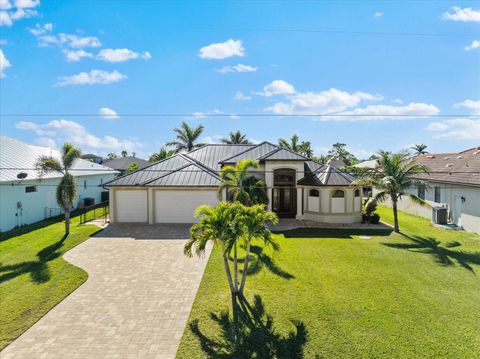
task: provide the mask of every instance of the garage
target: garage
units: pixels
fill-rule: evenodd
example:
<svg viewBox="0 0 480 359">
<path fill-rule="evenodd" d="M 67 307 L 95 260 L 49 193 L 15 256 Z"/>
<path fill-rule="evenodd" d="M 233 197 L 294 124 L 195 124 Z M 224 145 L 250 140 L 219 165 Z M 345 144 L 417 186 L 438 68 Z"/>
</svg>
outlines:
<svg viewBox="0 0 480 359">
<path fill-rule="evenodd" d="M 154 193 L 154 215 L 155 223 L 191 223 L 199 220 L 194 217 L 194 213 L 197 207 L 204 204 L 215 206 L 219 201 L 216 190 L 178 190 L 174 191 L 170 190 L 156 190 Z"/>
<path fill-rule="evenodd" d="M 147 190 L 115 190 L 115 207 L 116 211 L 115 216 L 116 222 L 148 222 L 148 201 Z"/>
</svg>

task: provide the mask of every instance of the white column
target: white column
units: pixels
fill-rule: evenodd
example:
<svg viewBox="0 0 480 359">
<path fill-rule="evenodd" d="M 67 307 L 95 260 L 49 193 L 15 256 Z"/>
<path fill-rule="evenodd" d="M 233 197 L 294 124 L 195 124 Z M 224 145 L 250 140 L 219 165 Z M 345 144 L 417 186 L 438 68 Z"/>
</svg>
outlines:
<svg viewBox="0 0 480 359">
<path fill-rule="evenodd" d="M 303 213 L 302 202 L 303 204 L 302 198 L 303 192 L 302 188 L 298 188 L 297 186 L 297 210 L 296 219 L 300 220 L 303 219 Z"/>
<path fill-rule="evenodd" d="M 154 222 L 154 193 L 153 188 L 148 188 L 147 190 L 148 212 L 148 224 L 153 224 Z"/>
<path fill-rule="evenodd" d="M 111 187 L 109 189 L 109 222 L 111 223 L 115 223 L 115 189 Z"/>
</svg>

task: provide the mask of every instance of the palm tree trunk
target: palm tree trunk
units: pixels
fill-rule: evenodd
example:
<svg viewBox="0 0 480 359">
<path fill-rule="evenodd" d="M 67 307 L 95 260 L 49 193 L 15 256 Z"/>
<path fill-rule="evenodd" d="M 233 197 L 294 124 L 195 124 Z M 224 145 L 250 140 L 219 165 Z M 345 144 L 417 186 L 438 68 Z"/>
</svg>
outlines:
<svg viewBox="0 0 480 359">
<path fill-rule="evenodd" d="M 399 233 L 398 213 L 397 210 L 397 200 L 392 199 L 392 206 L 394 218 L 394 231 L 397 233 Z"/>
<path fill-rule="evenodd" d="M 238 263 L 237 248 L 237 244 L 235 240 L 234 249 L 234 284 L 235 292 L 238 293 L 238 283 L 239 285 L 238 278 Z"/>
<path fill-rule="evenodd" d="M 65 209 L 65 232 L 66 236 L 68 236 L 70 232 L 70 208 L 68 204 Z"/>
<path fill-rule="evenodd" d="M 224 267 L 231 292 L 232 296 L 235 296 L 236 294 L 235 288 L 233 284 L 230 268 L 228 262 L 228 258 L 226 254 L 225 253 L 223 245 L 222 247 L 223 255 Z"/>
<path fill-rule="evenodd" d="M 239 295 L 243 295 L 244 288 L 247 276 L 248 267 L 250 248 L 250 238 L 247 243 L 245 258 L 244 266 L 242 276 L 241 282 L 239 290 Z"/>
</svg>

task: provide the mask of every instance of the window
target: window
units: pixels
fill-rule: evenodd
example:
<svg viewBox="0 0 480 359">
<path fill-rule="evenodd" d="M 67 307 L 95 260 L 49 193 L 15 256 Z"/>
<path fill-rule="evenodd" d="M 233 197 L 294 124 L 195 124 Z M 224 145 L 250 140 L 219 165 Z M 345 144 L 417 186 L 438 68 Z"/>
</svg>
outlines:
<svg viewBox="0 0 480 359">
<path fill-rule="evenodd" d="M 344 198 L 344 191 L 340 190 L 336 190 L 332 192 L 332 198 Z"/>
<path fill-rule="evenodd" d="M 356 197 L 360 197 L 360 190 L 358 189 L 356 189 L 354 193 L 355 198 Z"/>
<path fill-rule="evenodd" d="M 419 185 L 418 187 L 418 191 L 417 195 L 420 199 L 425 200 L 425 186 L 423 185 Z"/>
<path fill-rule="evenodd" d="M 87 180 L 84 180 L 84 189 L 87 189 Z"/>
<path fill-rule="evenodd" d="M 440 187 L 436 186 L 434 188 L 434 200 L 436 203 L 440 203 L 441 201 L 441 196 Z"/>
<path fill-rule="evenodd" d="M 37 186 L 29 186 L 25 187 L 25 192 L 28 193 L 37 192 Z"/>
<path fill-rule="evenodd" d="M 311 189 L 309 192 L 309 196 L 312 197 L 319 197 L 319 191 L 315 189 Z"/>
</svg>

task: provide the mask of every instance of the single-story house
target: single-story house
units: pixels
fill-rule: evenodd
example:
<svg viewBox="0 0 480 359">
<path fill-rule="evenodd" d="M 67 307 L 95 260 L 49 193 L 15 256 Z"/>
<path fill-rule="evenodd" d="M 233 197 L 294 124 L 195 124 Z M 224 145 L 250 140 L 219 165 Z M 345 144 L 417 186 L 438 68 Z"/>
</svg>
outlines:
<svg viewBox="0 0 480 359">
<path fill-rule="evenodd" d="M 62 175 L 55 173 L 51 173 L 40 178 L 34 167 L 37 160 L 41 155 L 45 155 L 60 158 L 60 152 L 49 148 L 30 145 L 6 136 L 0 136 L 0 233 L 14 228 L 33 223 L 63 213 L 56 202 L 56 187 Z M 101 203 L 102 193 L 107 191 L 99 186 L 115 178 L 117 172 L 111 169 L 83 159 L 78 159 L 74 164 L 71 173 L 76 177 L 78 197 L 74 206 L 82 205 L 84 198 L 93 198 L 96 203 Z"/>
<path fill-rule="evenodd" d="M 202 204 L 215 205 L 221 200 L 227 199 L 225 190 L 219 197 L 218 190 L 220 183 L 219 172 L 224 165 L 233 165 L 245 158 L 259 160 L 260 168 L 252 172 L 263 180 L 267 188 L 268 208 L 282 217 L 302 219 L 332 223 L 353 223 L 361 221 L 361 189 L 351 185 L 355 178 L 339 169 L 332 163 L 323 166 L 299 154 L 267 142 L 254 145 L 209 144 L 189 152 L 178 154 L 131 173 L 118 177 L 106 185 L 110 192 L 110 222 L 177 223 L 190 223 L 195 221 L 193 214 L 196 208 Z"/>
<path fill-rule="evenodd" d="M 128 170 L 132 168 L 132 166 L 137 166 L 137 169 L 141 169 L 151 165 L 151 162 L 134 156 L 124 156 L 108 160 L 102 162 L 102 165 L 108 167 L 117 171 L 121 174 L 124 174 Z"/>
</svg>

